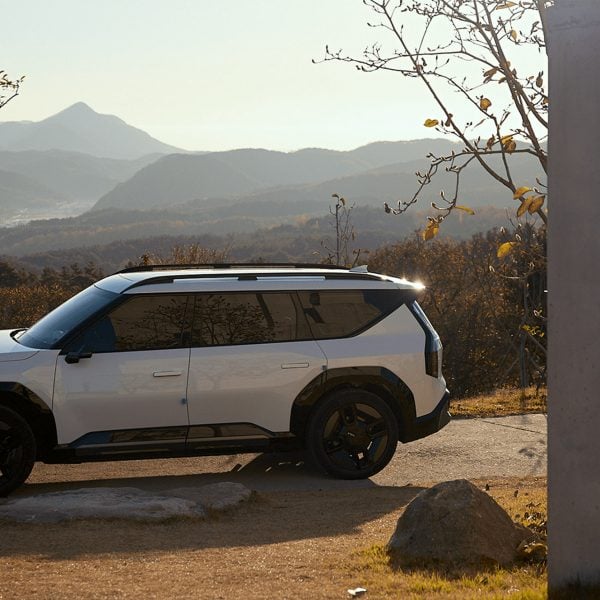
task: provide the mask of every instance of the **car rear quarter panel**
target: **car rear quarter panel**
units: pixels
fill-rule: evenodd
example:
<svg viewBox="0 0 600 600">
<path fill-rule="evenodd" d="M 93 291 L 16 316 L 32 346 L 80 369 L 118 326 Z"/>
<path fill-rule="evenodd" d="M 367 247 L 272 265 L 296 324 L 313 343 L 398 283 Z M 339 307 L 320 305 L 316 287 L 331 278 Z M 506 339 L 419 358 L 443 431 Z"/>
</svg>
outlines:
<svg viewBox="0 0 600 600">
<path fill-rule="evenodd" d="M 416 415 L 418 417 L 428 414 L 434 410 L 445 392 L 446 384 L 442 376 L 438 379 L 425 374 L 425 333 L 406 306 L 402 306 L 393 313 L 366 331 L 351 338 L 324 340 L 318 342 L 327 358 L 329 369 L 346 367 L 355 365 L 385 367 L 398 376 L 410 389 L 414 396 Z"/>
</svg>

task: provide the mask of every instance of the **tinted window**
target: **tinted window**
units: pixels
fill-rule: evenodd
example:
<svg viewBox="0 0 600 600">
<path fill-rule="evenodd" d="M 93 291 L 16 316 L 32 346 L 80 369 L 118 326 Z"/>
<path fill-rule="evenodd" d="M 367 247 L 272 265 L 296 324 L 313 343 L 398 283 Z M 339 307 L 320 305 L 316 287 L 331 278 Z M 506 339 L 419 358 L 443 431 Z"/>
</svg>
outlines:
<svg viewBox="0 0 600 600">
<path fill-rule="evenodd" d="M 87 319 L 118 298 L 118 294 L 90 286 L 49 313 L 16 339 L 23 345 L 35 348 L 50 348 L 71 331 Z"/>
<path fill-rule="evenodd" d="M 93 352 L 138 351 L 177 348 L 182 346 L 186 319 L 187 296 L 162 294 L 154 296 L 135 296 L 125 301 L 87 329 L 71 346 L 73 350 Z"/>
<path fill-rule="evenodd" d="M 299 311 L 289 293 L 271 293 L 241 293 L 201 294 L 196 296 L 194 319 L 192 331 L 192 344 L 197 347 L 291 341 L 311 338 L 305 319 L 297 317 Z"/>
<path fill-rule="evenodd" d="M 401 305 L 406 300 L 406 294 L 401 290 L 333 290 L 327 291 L 298 292 L 303 310 L 315 339 L 327 339 L 345 337 L 355 334 L 380 320 Z"/>
</svg>

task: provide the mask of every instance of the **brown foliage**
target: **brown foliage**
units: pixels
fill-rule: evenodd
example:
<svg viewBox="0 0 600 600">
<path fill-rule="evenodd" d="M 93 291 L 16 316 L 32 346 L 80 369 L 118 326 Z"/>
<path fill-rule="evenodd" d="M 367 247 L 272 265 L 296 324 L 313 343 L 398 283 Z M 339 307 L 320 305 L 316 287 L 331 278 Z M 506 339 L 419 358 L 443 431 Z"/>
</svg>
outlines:
<svg viewBox="0 0 600 600">
<path fill-rule="evenodd" d="M 143 265 L 158 264 L 156 265 L 169 264 L 185 265 L 196 264 L 200 264 L 223 263 L 227 262 L 229 253 L 228 249 L 221 250 L 205 247 L 197 243 L 186 245 L 175 245 L 172 249 L 169 255 L 143 254 L 140 258 L 138 264 Z"/>
<path fill-rule="evenodd" d="M 20 285 L 11 288 L 5 287 L 0 287 L 0 328 L 4 329 L 9 328 L 28 327 L 34 323 L 51 310 L 65 301 L 74 294 L 72 289 L 55 284 L 51 285 L 36 284 L 32 286 Z"/>
<path fill-rule="evenodd" d="M 444 372 L 454 396 L 467 396 L 491 390 L 504 385 L 517 385 L 543 382 L 545 377 L 545 338 L 544 299 L 545 275 L 542 251 L 539 266 L 528 265 L 527 276 L 515 276 L 524 271 L 520 255 L 510 256 L 509 261 L 497 258 L 497 246 L 502 239 L 503 233 L 490 233 L 485 236 L 479 234 L 468 241 L 437 240 L 425 243 L 420 236 L 381 248 L 370 256 L 369 270 L 421 281 L 427 287 L 420 301 L 444 343 Z M 539 244 L 546 240 L 544 230 L 525 229 L 520 237 L 541 236 L 542 240 L 533 240 Z"/>
<path fill-rule="evenodd" d="M 467 241 L 440 239 L 426 243 L 418 235 L 392 245 L 385 246 L 370 255 L 369 270 L 421 281 L 427 286 L 420 301 L 444 342 L 444 372 L 454 397 L 463 397 L 505 386 L 540 384 L 545 380 L 545 230 L 522 226 L 517 234 L 519 242 L 518 248 L 503 258 L 497 255 L 498 245 L 506 241 L 506 233 L 496 232 L 476 236 Z M 14 270 L 0 263 L 0 328 L 26 327 L 77 292 L 101 277 L 103 273 L 91 263 L 82 269 L 76 264 L 57 270 L 45 269 L 40 275 Z M 228 251 L 215 250 L 193 245 L 174 247 L 168 256 L 145 255 L 141 262 L 162 264 L 221 263 L 228 259 Z M 286 253 L 279 260 L 291 260 Z"/>
</svg>

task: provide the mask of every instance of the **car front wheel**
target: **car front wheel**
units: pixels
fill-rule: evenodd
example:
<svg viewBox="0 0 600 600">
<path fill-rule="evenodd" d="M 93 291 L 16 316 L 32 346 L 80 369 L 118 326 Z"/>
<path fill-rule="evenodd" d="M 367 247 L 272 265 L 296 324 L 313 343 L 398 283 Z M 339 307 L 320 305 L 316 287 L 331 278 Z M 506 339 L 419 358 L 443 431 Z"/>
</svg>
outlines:
<svg viewBox="0 0 600 600">
<path fill-rule="evenodd" d="M 308 424 L 306 440 L 309 456 L 312 462 L 337 478 L 350 479 L 368 478 L 383 469 L 390 461 L 396 449 L 398 441 L 398 425 L 394 414 L 386 402 L 373 393 L 357 389 L 347 389 L 335 392 L 329 396 L 317 407 Z"/>
<path fill-rule="evenodd" d="M 17 413 L 0 405 L 0 497 L 7 495 L 22 484 L 30 474 L 34 464 L 36 455 L 36 447 L 35 438 L 27 422 Z"/>
</svg>

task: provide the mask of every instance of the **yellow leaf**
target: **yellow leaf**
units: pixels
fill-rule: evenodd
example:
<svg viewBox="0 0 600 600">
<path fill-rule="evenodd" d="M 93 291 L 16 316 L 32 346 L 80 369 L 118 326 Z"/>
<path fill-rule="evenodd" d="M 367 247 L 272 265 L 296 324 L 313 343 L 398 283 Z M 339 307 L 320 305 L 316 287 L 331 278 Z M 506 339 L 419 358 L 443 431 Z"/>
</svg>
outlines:
<svg viewBox="0 0 600 600">
<path fill-rule="evenodd" d="M 545 195 L 538 195 L 540 196 L 532 197 L 529 205 L 528 210 L 530 214 L 534 214 L 536 212 L 543 206 L 545 199 Z"/>
<path fill-rule="evenodd" d="M 514 29 L 510 31 L 510 35 L 513 40 L 516 41 L 518 36 L 517 32 Z"/>
<path fill-rule="evenodd" d="M 424 126 L 429 128 L 437 126 L 439 123 L 440 122 L 436 119 L 426 119 L 424 123 Z"/>
<path fill-rule="evenodd" d="M 523 198 L 519 207 L 517 211 L 517 218 L 521 217 L 524 213 L 528 211 L 530 206 L 533 199 L 533 197 L 529 197 L 527 198 Z"/>
<path fill-rule="evenodd" d="M 453 208 L 469 213 L 467 214 L 474 215 L 475 213 L 475 211 L 468 207 L 460 205 L 455 205 L 455 207 Z"/>
<path fill-rule="evenodd" d="M 487 110 L 492 104 L 492 103 L 488 98 L 482 97 L 480 100 L 479 105 L 482 110 L 487 111 Z"/>
<path fill-rule="evenodd" d="M 513 198 L 514 199 L 521 199 L 521 197 L 525 194 L 530 191 L 532 191 L 532 188 L 524 186 L 517 188 L 514 193 Z"/>
<path fill-rule="evenodd" d="M 508 144 L 509 142 L 513 140 L 513 135 L 506 135 L 501 138 L 501 144 L 504 145 Z"/>
<path fill-rule="evenodd" d="M 497 252 L 497 256 L 498 258 L 502 258 L 508 255 L 516 244 L 516 242 L 505 242 L 499 246 Z"/>
<path fill-rule="evenodd" d="M 425 229 L 422 234 L 423 240 L 427 241 L 433 238 L 438 234 L 439 230 L 439 224 L 434 221 L 430 221 Z"/>
<path fill-rule="evenodd" d="M 511 1 L 507 1 L 507 2 L 499 4 L 496 8 L 495 10 L 499 10 L 508 8 L 516 6 L 516 3 Z"/>
</svg>

